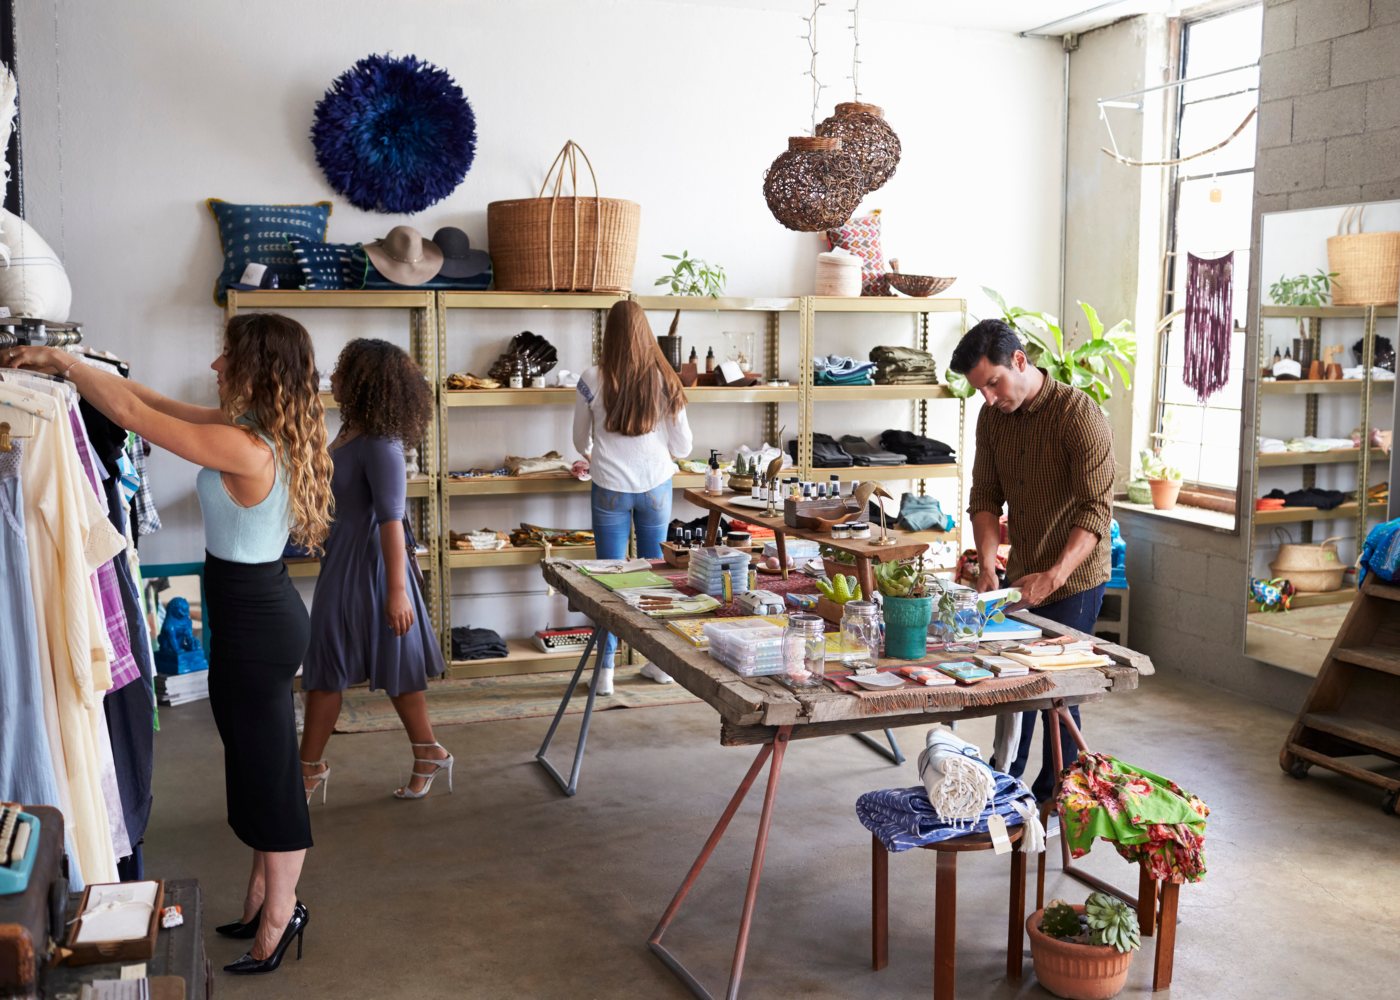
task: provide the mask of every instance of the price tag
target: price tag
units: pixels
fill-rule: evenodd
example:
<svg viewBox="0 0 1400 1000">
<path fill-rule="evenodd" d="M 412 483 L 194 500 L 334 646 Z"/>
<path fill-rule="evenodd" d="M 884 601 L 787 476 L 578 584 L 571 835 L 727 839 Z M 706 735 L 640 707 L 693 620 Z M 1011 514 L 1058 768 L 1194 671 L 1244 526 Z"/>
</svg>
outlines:
<svg viewBox="0 0 1400 1000">
<path fill-rule="evenodd" d="M 993 842 L 994 853 L 1000 855 L 1009 852 L 1012 848 L 1012 844 L 1008 834 L 1005 820 L 1000 814 L 993 814 L 988 820 L 988 832 Z"/>
</svg>

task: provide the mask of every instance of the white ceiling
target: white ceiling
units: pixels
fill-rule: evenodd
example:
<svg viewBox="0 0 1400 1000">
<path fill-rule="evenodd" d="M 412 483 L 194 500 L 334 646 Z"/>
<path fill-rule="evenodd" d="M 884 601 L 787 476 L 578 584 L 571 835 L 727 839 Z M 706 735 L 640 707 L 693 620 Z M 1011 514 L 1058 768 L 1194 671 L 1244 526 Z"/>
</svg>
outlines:
<svg viewBox="0 0 1400 1000">
<path fill-rule="evenodd" d="M 1079 32 L 1137 14 L 1174 10 L 1181 5 L 1171 0 L 861 0 L 860 11 L 863 19 L 916 21 L 953 27 L 1019 33 L 1048 26 L 1047 35 Z M 813 0 L 664 0 L 670 2 L 788 12 L 804 16 L 811 11 Z M 823 14 L 829 15 L 841 8 L 850 9 L 853 0 L 827 0 Z"/>
</svg>

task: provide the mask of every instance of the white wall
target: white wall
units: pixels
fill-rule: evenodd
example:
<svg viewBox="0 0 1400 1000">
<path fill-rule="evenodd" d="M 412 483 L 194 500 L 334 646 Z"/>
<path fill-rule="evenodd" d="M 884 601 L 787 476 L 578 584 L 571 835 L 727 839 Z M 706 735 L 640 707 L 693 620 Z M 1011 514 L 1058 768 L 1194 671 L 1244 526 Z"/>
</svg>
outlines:
<svg viewBox="0 0 1400 1000">
<path fill-rule="evenodd" d="M 734 295 L 789 295 L 809 292 L 819 237 L 788 232 L 771 218 L 761 197 L 762 173 L 787 140 L 810 126 L 810 90 L 799 20 L 790 13 L 638 0 L 416 0 L 410 3 L 290 3 L 250 0 L 234 6 L 154 0 L 135 5 L 27 0 L 18 7 L 28 218 L 65 259 L 74 287 L 74 317 L 86 322 L 90 341 L 130 359 L 135 376 L 174 396 L 212 402 L 215 389 L 206 367 L 218 349 L 221 316 L 209 297 L 221 261 L 216 232 L 202 199 L 260 202 L 337 201 L 328 236 L 335 241 L 369 240 L 406 221 L 428 232 L 453 223 L 485 246 L 485 205 L 493 199 L 533 195 L 563 140 L 577 139 L 593 158 L 604 194 L 634 199 L 644 207 L 635 287 L 648 292 L 664 252 L 682 249 L 726 265 Z M 882 18 L 872 3 L 862 10 L 862 97 L 883 105 L 905 148 L 899 172 L 865 207 L 885 209 L 886 245 L 908 271 L 959 276 L 952 293 L 971 297 L 981 284 L 999 288 L 1015 301 L 1049 302 L 1057 287 L 1061 80 L 1057 43 Z M 368 52 L 414 53 L 451 71 L 474 105 L 480 136 L 475 165 L 455 194 L 414 218 L 376 217 L 343 204 L 322 179 L 308 137 L 313 106 L 334 77 Z M 197 559 L 202 547 L 192 468 L 167 455 L 152 462 L 156 499 L 167 527 L 142 546 L 146 560 Z M 454 464 L 568 445 L 563 414 L 537 419 L 511 427 L 508 442 L 454 424 Z M 447 362 L 481 367 L 521 328 L 570 340 L 560 353 L 587 355 L 587 321 L 560 330 L 524 313 L 499 319 Z M 847 14 L 833 4 L 820 17 L 822 116 L 849 94 Z M 484 503 L 465 523 L 587 523 L 583 498 L 552 498 L 513 507 Z M 328 367 L 343 340 L 364 333 L 407 338 L 384 317 L 302 314 Z M 757 430 L 757 414 L 697 418 L 697 445 L 730 447 Z M 538 575 L 515 572 L 469 585 L 538 592 Z M 871 433 L 907 418 L 907 408 L 866 415 Z M 718 321 L 692 329 L 701 347 L 728 325 Z M 877 339 L 823 346 L 867 350 Z M 701 419 L 739 422 L 701 432 Z"/>
</svg>

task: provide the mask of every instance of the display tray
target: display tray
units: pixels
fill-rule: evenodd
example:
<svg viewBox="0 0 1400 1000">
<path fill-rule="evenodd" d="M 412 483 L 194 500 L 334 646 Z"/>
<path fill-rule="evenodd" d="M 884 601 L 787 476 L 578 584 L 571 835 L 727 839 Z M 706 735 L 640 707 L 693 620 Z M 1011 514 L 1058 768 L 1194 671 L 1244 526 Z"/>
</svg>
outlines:
<svg viewBox="0 0 1400 1000">
<path fill-rule="evenodd" d="M 154 955 L 164 897 L 164 882 L 159 880 L 148 880 L 156 883 L 155 899 L 146 924 L 146 935 L 123 940 L 79 942 L 84 922 L 83 914 L 88 910 L 90 897 L 94 890 L 110 889 L 112 884 L 90 884 L 84 889 L 77 911 L 79 915 L 70 925 L 64 948 L 67 953 L 64 963 L 75 966 L 110 962 L 147 961 Z"/>
</svg>

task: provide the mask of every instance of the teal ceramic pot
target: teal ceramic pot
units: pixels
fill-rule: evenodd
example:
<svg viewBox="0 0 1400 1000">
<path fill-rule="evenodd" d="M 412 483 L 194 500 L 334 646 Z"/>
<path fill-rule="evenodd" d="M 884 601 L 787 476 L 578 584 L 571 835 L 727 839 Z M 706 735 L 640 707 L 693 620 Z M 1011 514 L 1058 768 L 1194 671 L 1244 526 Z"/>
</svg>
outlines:
<svg viewBox="0 0 1400 1000">
<path fill-rule="evenodd" d="M 932 616 L 933 598 L 929 596 L 918 598 L 885 597 L 884 602 L 885 642 L 885 652 L 887 656 L 910 660 L 923 658 L 926 653 L 927 633 Z"/>
</svg>

